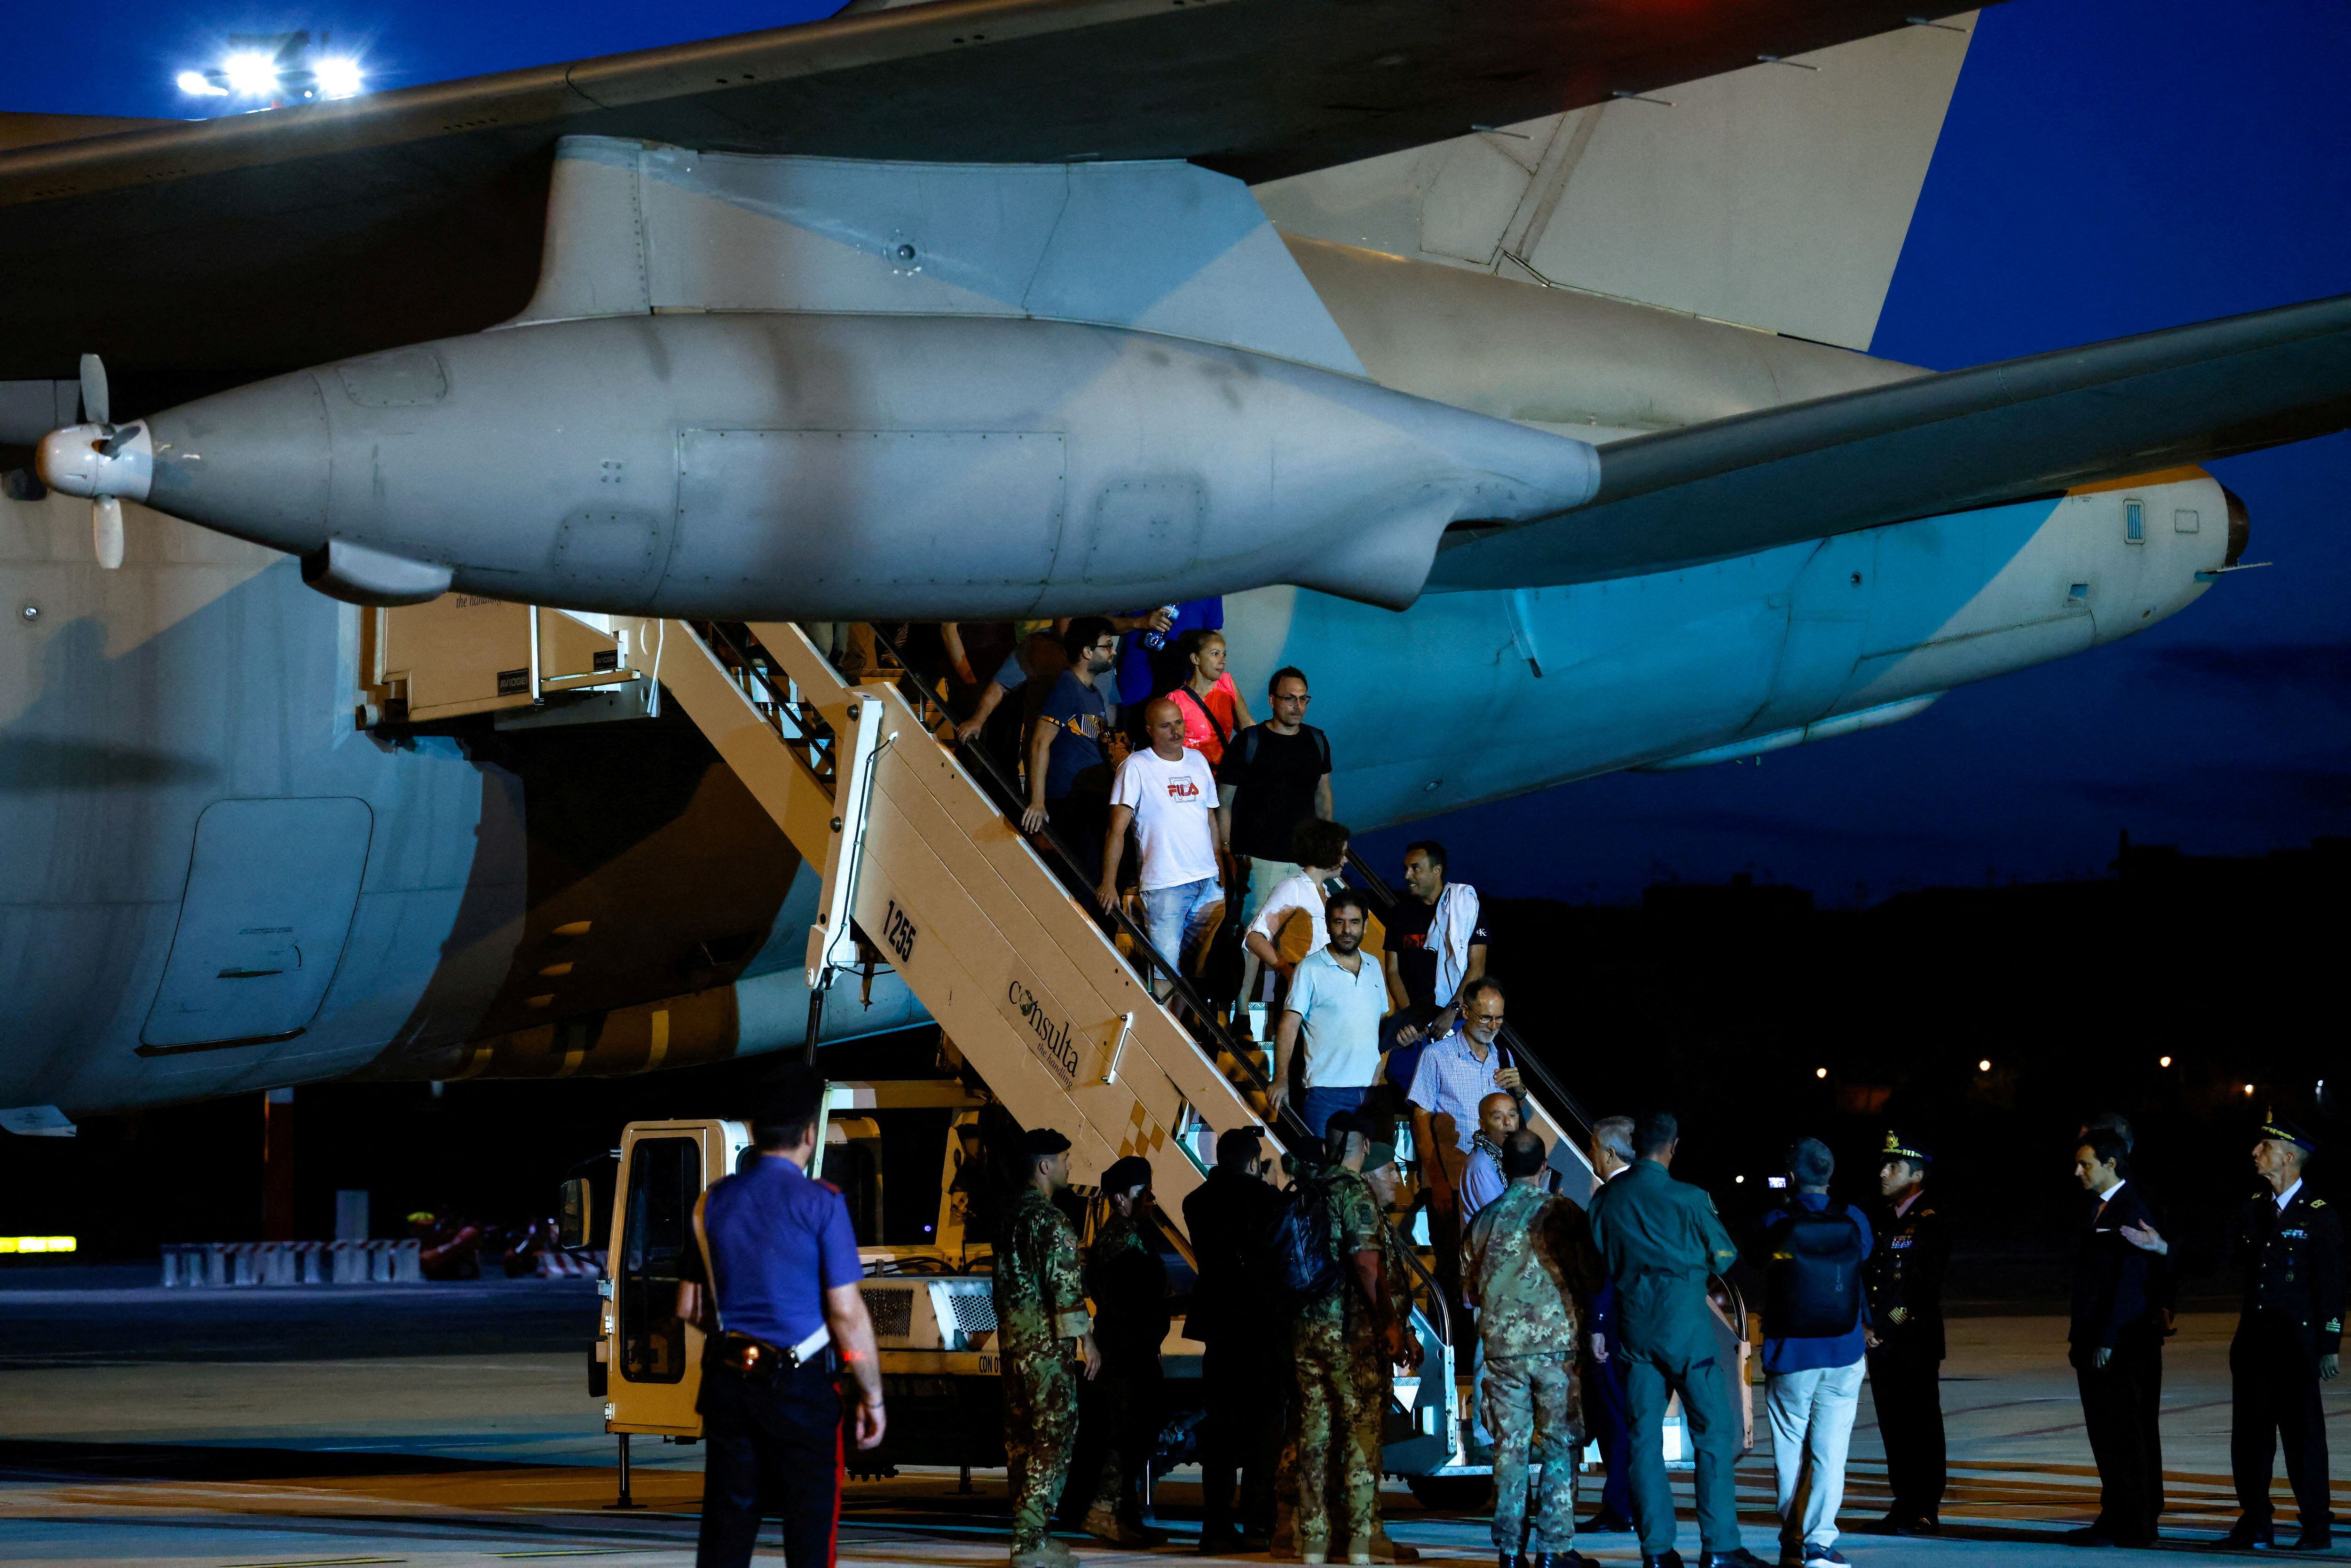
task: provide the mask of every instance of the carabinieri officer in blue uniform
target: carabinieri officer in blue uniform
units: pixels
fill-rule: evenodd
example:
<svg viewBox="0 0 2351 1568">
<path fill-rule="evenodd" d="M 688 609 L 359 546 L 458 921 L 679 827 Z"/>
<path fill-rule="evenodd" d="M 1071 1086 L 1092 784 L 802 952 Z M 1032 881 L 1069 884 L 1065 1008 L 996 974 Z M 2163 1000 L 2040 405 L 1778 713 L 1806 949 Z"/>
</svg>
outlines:
<svg viewBox="0 0 2351 1568">
<path fill-rule="evenodd" d="M 842 1406 L 835 1366 L 855 1380 L 853 1437 L 860 1449 L 878 1446 L 884 1431 L 883 1397 L 873 1331 L 859 1291 L 862 1271 L 847 1208 L 839 1189 L 806 1173 L 817 1149 L 816 1126 L 821 1084 L 806 1081 L 785 1091 L 752 1128 L 761 1158 L 713 1186 L 695 1207 L 698 1245 L 683 1258 L 677 1307 L 680 1317 L 705 1331 L 698 1400 L 706 1446 L 705 1493 L 696 1558 L 697 1568 L 740 1568 L 751 1561 L 765 1495 L 782 1514 L 785 1559 L 791 1568 L 832 1568 L 842 1472 Z M 702 1316 L 702 1280 L 715 1280 L 715 1315 Z"/>
</svg>

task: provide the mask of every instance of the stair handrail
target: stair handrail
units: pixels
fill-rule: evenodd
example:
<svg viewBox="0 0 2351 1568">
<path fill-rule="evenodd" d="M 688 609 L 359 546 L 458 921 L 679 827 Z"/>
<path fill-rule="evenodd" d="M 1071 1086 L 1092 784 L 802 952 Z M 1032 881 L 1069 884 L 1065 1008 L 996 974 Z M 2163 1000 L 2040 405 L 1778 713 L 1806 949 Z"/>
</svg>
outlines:
<svg viewBox="0 0 2351 1568">
<path fill-rule="evenodd" d="M 1113 936 L 1126 936 L 1134 949 L 1124 960 L 1139 969 L 1147 989 L 1154 973 L 1168 977 L 1172 997 L 1184 1003 L 1212 1050 L 1231 1061 L 1251 1087 L 1270 1101 L 1270 1082 L 1217 1021 L 1213 1011 L 1179 969 L 1154 946 L 1146 931 L 1120 906 L 1103 912 L 1087 888 L 1085 896 L 1071 896 Z M 722 622 L 696 622 L 695 631 L 720 641 L 737 664 L 768 691 L 778 711 L 789 708 L 805 735 L 799 744 L 831 746 L 832 732 L 810 705 L 796 704 L 752 653 L 761 647 L 746 624 L 738 641 Z M 1019 794 L 985 747 L 967 742 L 948 747 L 980 782 L 998 811 L 1019 831 Z M 914 674 L 883 652 L 889 645 L 877 635 L 875 641 L 881 665 L 869 675 L 896 687 L 926 723 L 944 728 L 951 716 Z M 1021 833 L 1066 888 L 1085 885 L 1080 863 L 1049 826 L 1036 834 Z M 1301 1156 L 1320 1159 L 1321 1146 L 1293 1104 L 1286 1103 L 1268 1124 L 1282 1144 Z"/>
<path fill-rule="evenodd" d="M 1217 1019 L 1213 1009 L 1179 969 L 1152 942 L 1147 932 L 1120 904 L 1104 910 L 1087 884 L 1081 863 L 1050 823 L 1032 834 L 1022 832 L 1067 889 L 1082 889 L 1070 894 L 1112 936 L 1124 936 L 1133 946 L 1125 959 L 1139 969 L 1147 987 L 1155 974 L 1167 978 L 1172 998 L 1184 1003 L 1196 1028 L 1207 1037 L 1204 1042 L 1223 1058 L 1229 1058 L 1249 1084 L 1270 1102 L 1271 1081 Z M 1018 788 L 1004 773 L 999 760 L 974 739 L 955 747 L 957 757 L 980 780 L 1001 814 L 1019 831 L 1019 816 L 1024 808 Z M 1296 1106 L 1285 1100 L 1277 1117 L 1268 1118 L 1284 1146 L 1302 1158 L 1320 1163 L 1322 1145 L 1304 1122 Z"/>
<path fill-rule="evenodd" d="M 1081 865 L 1050 824 L 1032 835 L 1019 826 L 1026 801 L 996 757 L 977 742 L 939 738 L 938 729 L 952 735 L 952 716 L 913 672 L 890 656 L 886 641 L 874 638 L 880 667 L 870 674 L 894 686 L 935 734 L 980 783 L 1001 816 L 1026 840 L 1068 892 L 1075 902 L 1112 936 L 1126 936 L 1133 948 L 1123 959 L 1139 969 L 1147 989 L 1154 973 L 1166 977 L 1172 997 L 1185 1003 L 1194 1024 L 1220 1061 L 1229 1061 L 1251 1087 L 1270 1104 L 1270 1080 L 1220 1025 L 1207 1002 L 1119 904 L 1104 911 L 1086 883 Z M 797 745 L 831 747 L 832 732 L 810 705 L 796 704 L 750 653 L 760 646 L 745 624 L 740 643 L 720 622 L 696 623 L 695 631 L 719 639 L 741 667 L 773 696 L 778 717 L 788 708 L 804 734 Z M 1303 1163 L 1322 1166 L 1325 1150 L 1295 1105 L 1285 1100 L 1268 1125 L 1279 1142 Z M 1438 1282 L 1410 1244 L 1395 1246 L 1434 1315 L 1438 1340 L 1448 1345 L 1454 1343 L 1450 1307 Z M 1395 1229 L 1383 1213 L 1383 1227 Z"/>
<path fill-rule="evenodd" d="M 1118 905 L 1104 915 L 1160 971 L 1170 975 L 1177 991 L 1223 1054 L 1233 1060 L 1253 1085 L 1270 1096 L 1270 1082 L 1217 1022 L 1204 1001 L 1150 941 L 1147 934 Z M 973 741 L 960 744 L 958 753 L 997 797 L 998 809 L 1019 827 L 1019 793 L 1004 773 L 998 758 Z M 1446 1345 L 1455 1343 L 1449 1306 L 1438 1281 L 1406 1239 L 1400 1238 L 1395 1250 L 1417 1282 L 1418 1291 L 1433 1308 L 1437 1337 Z M 1283 1103 L 1277 1136 L 1301 1162 L 1320 1166 L 1325 1163 L 1322 1141 L 1315 1136 L 1293 1104 Z M 1079 863 L 1049 824 L 1030 838 L 1032 842 L 1043 841 L 1049 863 L 1066 883 L 1083 885 L 1084 878 Z M 1098 901 L 1081 896 L 1080 903 L 1098 910 Z M 1391 1231 L 1395 1228 L 1384 1212 L 1382 1225 Z"/>
<path fill-rule="evenodd" d="M 1506 1020 L 1496 1035 L 1516 1062 L 1522 1075 L 1531 1080 L 1539 1090 L 1541 1105 L 1562 1117 L 1588 1145 L 1591 1136 L 1593 1119 L 1583 1104 L 1562 1085 L 1546 1064 L 1530 1051 L 1521 1036 Z M 1374 904 L 1376 912 L 1384 919 L 1398 904 L 1398 895 L 1350 844 L 1346 868 Z"/>
</svg>

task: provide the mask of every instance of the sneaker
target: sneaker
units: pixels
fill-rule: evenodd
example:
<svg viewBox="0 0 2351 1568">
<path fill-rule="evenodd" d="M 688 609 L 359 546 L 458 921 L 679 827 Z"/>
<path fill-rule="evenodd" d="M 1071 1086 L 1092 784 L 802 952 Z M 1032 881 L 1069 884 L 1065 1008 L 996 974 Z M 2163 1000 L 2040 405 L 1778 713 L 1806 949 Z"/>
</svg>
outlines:
<svg viewBox="0 0 2351 1568">
<path fill-rule="evenodd" d="M 1805 1568 L 1812 1568 L 1817 1564 L 1827 1564 L 1834 1568 L 1844 1568 L 1848 1562 L 1830 1545 L 1808 1545 L 1803 1549 L 1802 1561 Z"/>
<path fill-rule="evenodd" d="M 1075 1553 L 1060 1542 L 1048 1537 L 1037 1546 L 1029 1550 L 1013 1552 L 1010 1558 L 1010 1568 L 1075 1568 L 1079 1561 Z"/>
</svg>

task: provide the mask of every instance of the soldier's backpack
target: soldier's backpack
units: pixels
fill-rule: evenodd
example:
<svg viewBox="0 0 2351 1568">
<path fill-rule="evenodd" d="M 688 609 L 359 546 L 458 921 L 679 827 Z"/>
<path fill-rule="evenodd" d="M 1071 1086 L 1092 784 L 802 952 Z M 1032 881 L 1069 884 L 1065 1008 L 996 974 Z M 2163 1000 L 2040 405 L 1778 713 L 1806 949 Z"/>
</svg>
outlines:
<svg viewBox="0 0 2351 1568">
<path fill-rule="evenodd" d="M 1332 1226 L 1326 1182 L 1311 1178 L 1295 1183 L 1272 1209 L 1268 1249 L 1272 1286 L 1286 1308 L 1294 1311 L 1326 1300 L 1339 1291 L 1346 1277 L 1332 1249 Z"/>
<path fill-rule="evenodd" d="M 1799 1204 L 1775 1222 L 1769 1232 L 1771 1246 L 1764 1317 L 1765 1334 L 1773 1337 L 1833 1337 L 1850 1333 L 1858 1322 L 1862 1307 L 1861 1269 L 1865 1256 L 1861 1229 L 1844 1205 L 1815 1211 Z"/>
</svg>

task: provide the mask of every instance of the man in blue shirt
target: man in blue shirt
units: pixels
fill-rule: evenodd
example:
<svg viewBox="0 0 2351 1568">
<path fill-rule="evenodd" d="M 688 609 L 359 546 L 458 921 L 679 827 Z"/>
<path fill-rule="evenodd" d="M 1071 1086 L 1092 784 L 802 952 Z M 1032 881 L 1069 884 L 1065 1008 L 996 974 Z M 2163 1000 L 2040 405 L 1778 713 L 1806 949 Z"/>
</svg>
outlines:
<svg viewBox="0 0 2351 1568">
<path fill-rule="evenodd" d="M 1862 1379 L 1868 1319 L 1860 1270 L 1873 1246 L 1869 1224 L 1857 1207 L 1831 1204 L 1827 1187 L 1834 1167 L 1833 1153 L 1818 1139 L 1806 1137 L 1790 1150 L 1790 1173 L 1796 1191 L 1790 1202 L 1763 1215 L 1758 1249 L 1767 1274 L 1763 1358 L 1782 1532 L 1782 1565 L 1839 1565 L 1847 1562 L 1834 1548 L 1848 1448 Z"/>
<path fill-rule="evenodd" d="M 680 1318 L 702 1324 L 705 1335 L 698 1403 L 707 1448 L 696 1568 L 740 1568 L 751 1561 L 766 1492 L 769 1507 L 782 1514 L 785 1557 L 791 1568 L 832 1568 L 842 1463 L 842 1412 L 834 1364 L 852 1375 L 859 1391 L 852 1428 L 860 1449 L 878 1447 L 884 1431 L 883 1396 L 873 1329 L 859 1291 L 862 1270 L 846 1206 L 838 1189 L 805 1173 L 817 1150 L 816 1125 L 820 1083 L 806 1080 L 787 1089 L 753 1124 L 760 1157 L 713 1186 L 695 1207 L 696 1246 L 684 1260 L 676 1304 Z"/>
<path fill-rule="evenodd" d="M 1108 819 L 1110 772 L 1102 743 L 1107 722 L 1107 706 L 1093 682 L 1112 666 L 1117 642 L 1109 621 L 1098 615 L 1072 619 L 1062 637 L 1070 665 L 1058 678 L 1040 711 L 1028 747 L 1028 802 L 1021 831 L 1034 835 L 1050 821 L 1064 847 L 1086 872 L 1089 883 L 1099 881 L 1101 847 Z"/>
</svg>

